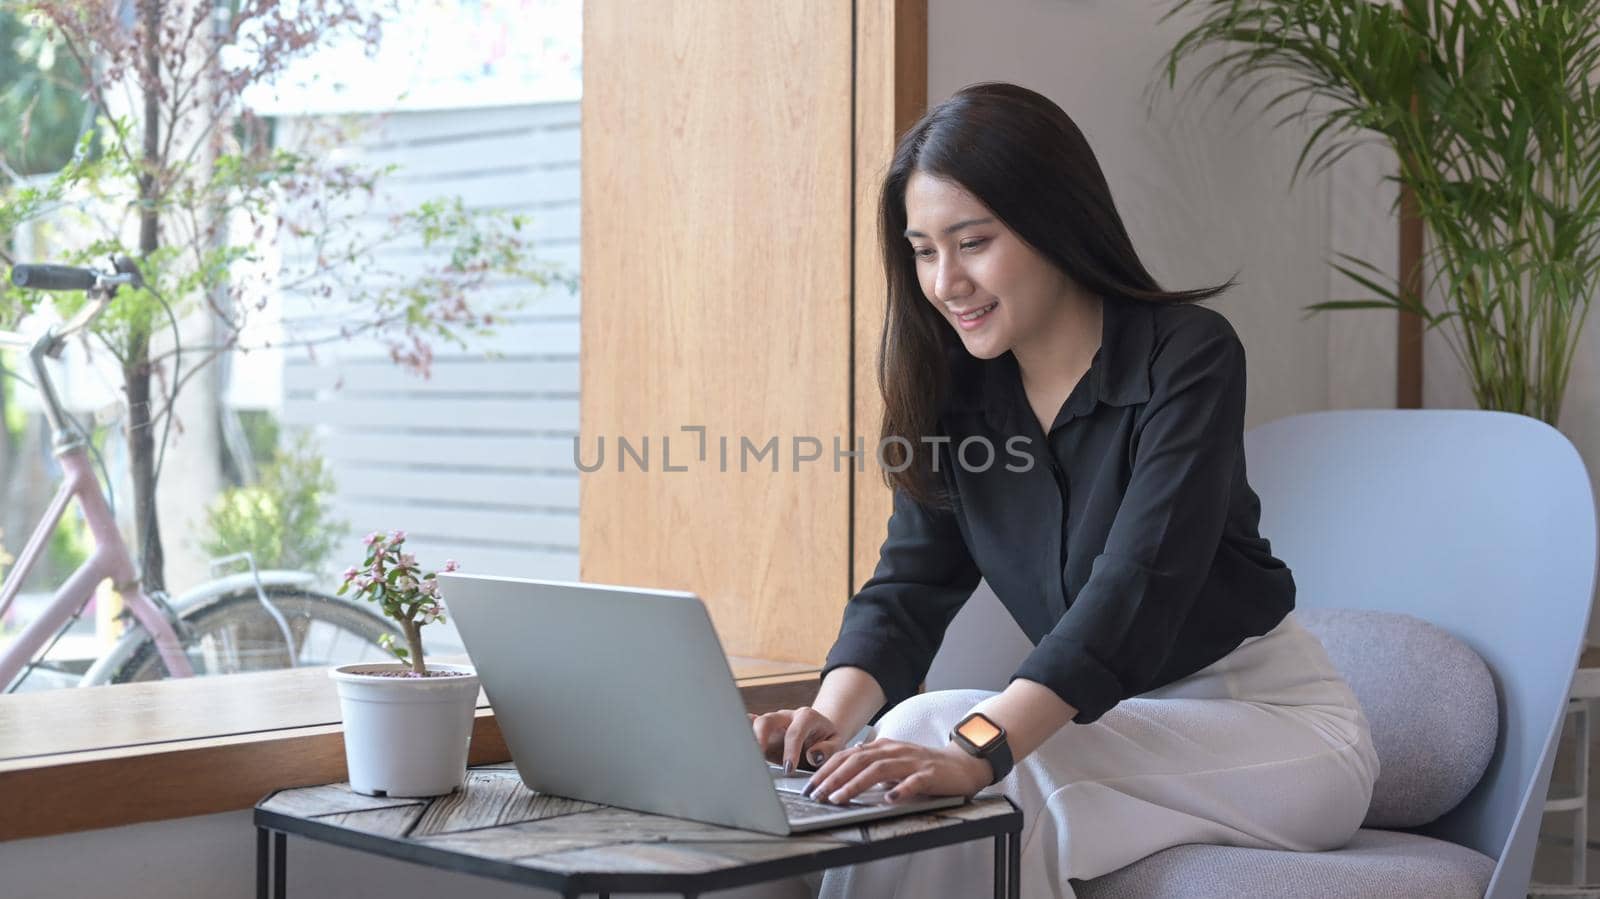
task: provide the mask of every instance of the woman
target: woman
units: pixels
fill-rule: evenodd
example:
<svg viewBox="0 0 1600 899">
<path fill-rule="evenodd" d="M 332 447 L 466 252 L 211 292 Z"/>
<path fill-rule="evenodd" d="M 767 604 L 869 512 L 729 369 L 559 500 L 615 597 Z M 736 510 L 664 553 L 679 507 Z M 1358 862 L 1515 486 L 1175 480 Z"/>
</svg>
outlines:
<svg viewBox="0 0 1600 899">
<path fill-rule="evenodd" d="M 971 85 L 929 112 L 901 138 L 881 194 L 880 225 L 889 303 L 879 367 L 887 475 L 895 500 L 878 568 L 848 605 L 813 706 L 761 715 L 752 726 L 770 760 L 787 766 L 816 765 L 811 795 L 838 803 L 885 784 L 891 801 L 922 795 L 1004 794 L 1024 811 L 1021 895 L 1071 898 L 1071 879 L 1098 877 L 1166 847 L 1193 842 L 1297 850 L 1338 848 L 1352 836 L 1365 814 L 1378 768 L 1364 714 L 1318 642 L 1295 622 L 1293 575 L 1258 532 L 1260 503 L 1247 483 L 1242 445 L 1245 404 L 1245 351 L 1225 317 L 1196 303 L 1232 286 L 1170 292 L 1157 285 L 1132 248 L 1098 163 L 1074 122 L 1049 99 L 1012 84 Z M 1036 645 L 1003 691 L 917 692 L 950 621 L 982 576 Z M 828 872 L 823 897 L 971 897 L 992 890 L 992 846 L 970 844 Z M 846 749 L 844 743 L 875 717 L 874 739 Z"/>
</svg>

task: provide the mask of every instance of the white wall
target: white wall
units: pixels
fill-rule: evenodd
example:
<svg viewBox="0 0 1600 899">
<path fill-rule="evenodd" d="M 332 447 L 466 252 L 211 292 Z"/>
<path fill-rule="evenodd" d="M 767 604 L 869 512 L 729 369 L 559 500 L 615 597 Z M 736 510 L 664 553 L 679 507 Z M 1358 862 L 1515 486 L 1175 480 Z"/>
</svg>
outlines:
<svg viewBox="0 0 1600 899">
<path fill-rule="evenodd" d="M 178 899 L 252 899 L 256 894 L 256 835 L 250 811 L 239 811 L 37 839 L 0 842 L 0 895 L 8 899 Z M 287 838 L 287 896 L 291 899 L 435 899 L 439 897 L 469 897 L 473 899 L 553 899 L 557 892 L 430 868 L 309 841 L 292 835 Z M 794 881 L 704 893 L 705 899 L 794 899 Z M 677 899 L 678 893 L 613 893 L 639 899 Z"/>
<path fill-rule="evenodd" d="M 203 897 L 207 899 L 246 899 L 255 895 L 255 838 L 250 811 L 241 811 L 44 838 L 0 843 L 1 890 L 8 899 L 91 899 L 95 897 Z M 506 885 L 436 872 L 418 866 L 391 863 L 333 847 L 318 846 L 290 836 L 288 844 L 288 895 L 297 899 L 469 895 L 479 899 L 542 895 Z"/>
<path fill-rule="evenodd" d="M 1276 129 L 1245 111 L 1231 112 L 1236 95 L 1209 88 L 1187 97 L 1182 76 L 1173 92 L 1161 86 L 1148 116 L 1144 91 L 1158 79 L 1157 60 L 1183 30 L 1179 21 L 1156 25 L 1165 3 L 1148 0 L 1025 0 L 978 4 L 954 0 L 932 0 L 930 6 L 929 103 L 945 99 L 966 84 L 990 80 L 1011 81 L 1051 97 L 1080 126 L 1104 170 L 1120 213 L 1144 262 L 1164 287 L 1187 288 L 1217 284 L 1239 269 L 1238 287 L 1207 303 L 1230 317 L 1246 347 L 1249 366 L 1248 426 L 1316 408 L 1393 407 L 1393 316 L 1381 311 L 1324 313 L 1302 322 L 1302 307 L 1335 296 L 1332 272 L 1324 262 L 1334 248 L 1371 255 L 1381 264 L 1394 253 L 1393 228 L 1383 220 L 1384 193 L 1377 189 L 1384 155 L 1371 153 L 1332 174 L 1300 181 L 1291 192 L 1288 179 L 1303 132 Z"/>
<path fill-rule="evenodd" d="M 46 838 L 0 842 L 0 894 L 9 899 L 146 899 L 253 899 L 255 891 L 256 838 L 250 811 L 240 811 Z M 540 899 L 557 893 L 390 860 L 288 836 L 287 895 L 293 899 L 422 899 L 444 896 L 469 896 L 473 899 Z M 731 890 L 706 896 L 729 896 Z"/>
</svg>

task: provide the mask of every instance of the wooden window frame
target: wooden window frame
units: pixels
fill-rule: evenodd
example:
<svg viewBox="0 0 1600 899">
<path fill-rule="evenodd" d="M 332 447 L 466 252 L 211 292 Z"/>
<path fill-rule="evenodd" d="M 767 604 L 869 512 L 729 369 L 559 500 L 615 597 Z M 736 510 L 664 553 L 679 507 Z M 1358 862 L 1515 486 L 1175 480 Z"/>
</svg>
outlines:
<svg viewBox="0 0 1600 899">
<path fill-rule="evenodd" d="M 274 789 L 343 781 L 347 775 L 335 687 L 323 668 L 16 694 L 0 701 L 0 841 L 65 833 L 251 808 Z M 818 686 L 817 671 L 809 666 L 734 657 L 729 659 L 748 711 L 761 712 L 809 704 Z M 493 712 L 480 692 L 469 758 L 473 765 L 506 761 L 510 757 Z M 228 733 L 207 736 L 208 722 L 226 713 Z"/>
</svg>

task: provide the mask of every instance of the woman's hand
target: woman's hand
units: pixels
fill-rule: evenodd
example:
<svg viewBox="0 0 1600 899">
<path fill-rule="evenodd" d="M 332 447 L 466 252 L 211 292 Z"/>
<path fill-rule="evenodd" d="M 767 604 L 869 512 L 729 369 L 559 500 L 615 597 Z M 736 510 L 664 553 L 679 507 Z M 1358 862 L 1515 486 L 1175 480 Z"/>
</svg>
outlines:
<svg viewBox="0 0 1600 899">
<path fill-rule="evenodd" d="M 987 761 L 973 756 L 952 745 L 935 748 L 893 740 L 875 740 L 842 750 L 831 756 L 811 778 L 805 790 L 806 795 L 818 800 L 841 804 L 882 783 L 893 785 L 885 798 L 893 804 L 922 796 L 971 796 L 989 785 L 994 771 Z"/>
<path fill-rule="evenodd" d="M 782 765 L 787 773 L 792 774 L 801 764 L 803 759 L 814 767 L 839 750 L 845 742 L 836 725 L 828 718 L 810 707 L 802 707 L 791 710 L 781 710 L 761 715 L 747 713 L 752 724 L 756 739 L 769 763 Z"/>
</svg>

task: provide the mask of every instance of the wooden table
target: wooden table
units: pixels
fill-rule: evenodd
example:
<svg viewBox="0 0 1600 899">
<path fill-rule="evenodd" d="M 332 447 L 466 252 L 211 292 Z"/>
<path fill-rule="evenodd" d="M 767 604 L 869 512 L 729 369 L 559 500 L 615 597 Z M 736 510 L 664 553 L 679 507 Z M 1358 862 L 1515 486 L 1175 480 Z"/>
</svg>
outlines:
<svg viewBox="0 0 1600 899">
<path fill-rule="evenodd" d="M 286 897 L 287 834 L 406 861 L 554 890 L 569 899 L 587 893 L 668 891 L 687 897 L 989 837 L 995 845 L 995 896 L 1017 899 L 1022 814 L 1005 797 L 985 797 L 954 808 L 785 837 L 654 815 L 537 793 L 526 788 L 511 763 L 471 767 L 463 789 L 431 800 L 372 797 L 351 792 L 347 783 L 280 790 L 256 805 L 258 899 L 266 899 L 270 879 L 276 899 Z"/>
</svg>

